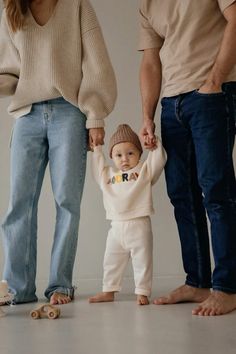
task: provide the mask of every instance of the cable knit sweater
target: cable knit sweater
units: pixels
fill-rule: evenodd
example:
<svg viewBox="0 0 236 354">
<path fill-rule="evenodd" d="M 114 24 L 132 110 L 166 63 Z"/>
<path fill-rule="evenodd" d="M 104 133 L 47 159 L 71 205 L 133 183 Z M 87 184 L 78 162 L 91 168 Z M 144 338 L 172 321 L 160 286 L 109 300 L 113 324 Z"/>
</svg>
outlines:
<svg viewBox="0 0 236 354">
<path fill-rule="evenodd" d="M 103 196 L 103 201 L 106 212 L 106 218 L 112 220 L 128 220 L 153 214 L 154 212 L 152 196 L 152 186 L 156 183 L 160 176 L 166 162 L 166 153 L 159 139 L 157 137 L 157 147 L 154 151 L 150 151 L 147 158 L 144 162 L 140 162 L 133 168 L 125 172 L 120 171 L 112 167 L 107 165 L 101 146 L 94 147 L 91 160 L 91 167 L 94 178 L 102 190 Z"/>
<path fill-rule="evenodd" d="M 3 12 L 0 30 L 0 97 L 13 95 L 8 112 L 16 118 L 20 117 L 30 112 L 32 103 L 51 99 L 62 96 L 72 104 L 80 108 L 87 118 L 86 128 L 104 127 L 104 119 L 113 109 L 116 98 L 116 84 L 113 69 L 106 48 L 100 26 L 93 8 L 88 0 L 58 0 L 52 15 L 46 24 L 41 26 L 35 20 L 31 12 L 29 11 L 24 29 L 13 33 L 7 22 L 5 9 Z"/>
</svg>

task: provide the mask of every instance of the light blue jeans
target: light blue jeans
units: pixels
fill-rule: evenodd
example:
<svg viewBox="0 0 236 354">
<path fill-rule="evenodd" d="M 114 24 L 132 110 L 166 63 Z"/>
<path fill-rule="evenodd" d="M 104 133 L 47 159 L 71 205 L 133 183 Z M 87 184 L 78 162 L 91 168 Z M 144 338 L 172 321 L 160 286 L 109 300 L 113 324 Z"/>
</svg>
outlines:
<svg viewBox="0 0 236 354">
<path fill-rule="evenodd" d="M 87 141 L 86 118 L 79 109 L 67 102 L 62 98 L 55 99 L 34 104 L 30 113 L 16 120 L 13 132 L 11 146 L 11 185 L 9 209 L 2 226 L 5 255 L 5 262 L 3 278 L 7 280 L 11 291 L 15 296 L 15 302 L 20 303 L 37 301 L 35 281 L 36 273 L 37 239 L 37 214 L 38 202 L 46 166 L 49 162 L 51 181 L 56 207 L 56 224 L 51 257 L 49 284 L 45 292 L 45 297 L 50 298 L 54 291 L 66 294 L 73 298 L 74 290 L 72 283 L 72 275 L 77 245 L 79 221 L 80 217 L 80 206 L 84 183 L 86 169 Z"/>
</svg>

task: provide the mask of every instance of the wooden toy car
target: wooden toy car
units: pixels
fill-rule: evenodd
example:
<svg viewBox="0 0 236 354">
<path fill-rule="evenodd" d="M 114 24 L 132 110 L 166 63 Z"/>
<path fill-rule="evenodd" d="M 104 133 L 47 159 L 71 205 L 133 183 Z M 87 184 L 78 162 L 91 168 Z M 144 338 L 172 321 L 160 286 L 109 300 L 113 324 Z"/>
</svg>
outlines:
<svg viewBox="0 0 236 354">
<path fill-rule="evenodd" d="M 11 304 L 14 298 L 14 295 L 8 292 L 8 285 L 7 281 L 3 280 L 1 281 L 0 282 L 0 305 L 4 305 L 5 304 Z M 3 317 L 5 314 L 1 307 L 1 306 L 0 307 L 0 317 Z"/>
<path fill-rule="evenodd" d="M 35 309 L 30 312 L 30 316 L 34 319 L 38 319 L 42 317 L 47 317 L 50 319 L 55 319 L 59 317 L 60 315 L 60 309 L 52 305 L 48 304 L 44 304 L 39 307 Z"/>
<path fill-rule="evenodd" d="M 0 297 L 0 303 L 1 305 L 8 304 L 10 305 L 12 302 L 14 298 L 15 297 L 11 294 L 9 292 L 6 296 L 2 297 Z M 2 309 L 0 305 L 0 317 L 6 316 L 5 315 L 5 313 Z"/>
</svg>

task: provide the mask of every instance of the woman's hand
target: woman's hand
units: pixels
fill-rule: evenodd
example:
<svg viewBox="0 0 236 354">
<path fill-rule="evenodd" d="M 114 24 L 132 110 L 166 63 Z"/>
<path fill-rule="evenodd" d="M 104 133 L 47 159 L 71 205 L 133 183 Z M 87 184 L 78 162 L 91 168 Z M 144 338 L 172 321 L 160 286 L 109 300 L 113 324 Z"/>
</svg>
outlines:
<svg viewBox="0 0 236 354">
<path fill-rule="evenodd" d="M 90 129 L 89 130 L 89 146 L 92 151 L 93 151 L 94 147 L 100 145 L 104 145 L 104 142 L 105 132 L 104 128 L 92 128 Z"/>
</svg>

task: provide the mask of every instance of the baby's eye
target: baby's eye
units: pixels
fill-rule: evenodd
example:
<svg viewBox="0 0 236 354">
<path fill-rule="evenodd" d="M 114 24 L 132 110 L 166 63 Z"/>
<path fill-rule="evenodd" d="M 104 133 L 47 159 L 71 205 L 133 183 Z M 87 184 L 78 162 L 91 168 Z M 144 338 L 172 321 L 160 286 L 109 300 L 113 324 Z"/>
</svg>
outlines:
<svg viewBox="0 0 236 354">
<path fill-rule="evenodd" d="M 129 151 L 129 155 L 133 155 L 133 154 L 132 150 L 130 153 Z"/>
<path fill-rule="evenodd" d="M 121 158 L 122 155 L 120 154 L 115 155 L 120 158 Z"/>
</svg>

